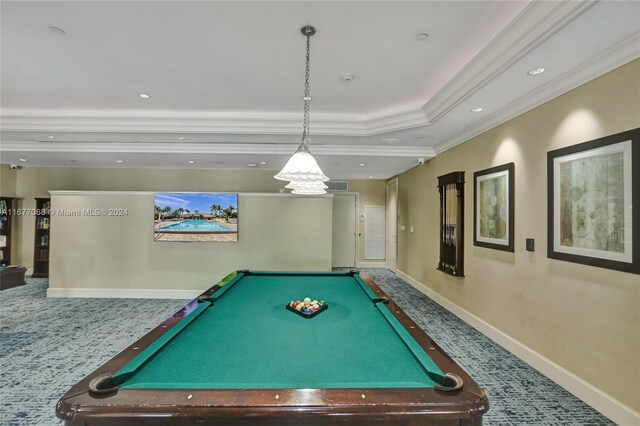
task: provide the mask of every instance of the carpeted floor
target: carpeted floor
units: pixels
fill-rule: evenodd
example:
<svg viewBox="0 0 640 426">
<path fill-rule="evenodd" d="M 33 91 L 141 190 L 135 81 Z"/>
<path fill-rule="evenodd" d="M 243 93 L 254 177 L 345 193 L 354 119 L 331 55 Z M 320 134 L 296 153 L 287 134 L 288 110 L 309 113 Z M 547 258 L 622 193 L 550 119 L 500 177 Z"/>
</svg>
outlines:
<svg viewBox="0 0 640 426">
<path fill-rule="evenodd" d="M 74 384 L 184 305 L 186 300 L 101 299 L 45 299 L 47 280 L 29 278 L 27 286 L 1 291 L 0 296 L 0 425 L 57 425 L 62 423 L 55 418 L 55 405 L 60 396 Z M 489 396 L 491 407 L 485 418 L 485 425 L 611 425 L 608 420 L 466 324 L 389 271 L 381 269 L 365 270 L 421 327 L 485 389 Z"/>
</svg>

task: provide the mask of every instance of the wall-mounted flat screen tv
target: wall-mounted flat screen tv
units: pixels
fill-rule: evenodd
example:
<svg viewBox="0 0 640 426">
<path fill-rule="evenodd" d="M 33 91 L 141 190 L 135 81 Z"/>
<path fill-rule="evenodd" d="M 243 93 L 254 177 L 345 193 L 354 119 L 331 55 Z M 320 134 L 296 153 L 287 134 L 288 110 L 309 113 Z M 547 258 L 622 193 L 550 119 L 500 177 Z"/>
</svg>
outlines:
<svg viewBox="0 0 640 426">
<path fill-rule="evenodd" d="M 154 241 L 185 242 L 238 242 L 238 195 L 226 193 L 155 193 L 154 220 Z"/>
</svg>

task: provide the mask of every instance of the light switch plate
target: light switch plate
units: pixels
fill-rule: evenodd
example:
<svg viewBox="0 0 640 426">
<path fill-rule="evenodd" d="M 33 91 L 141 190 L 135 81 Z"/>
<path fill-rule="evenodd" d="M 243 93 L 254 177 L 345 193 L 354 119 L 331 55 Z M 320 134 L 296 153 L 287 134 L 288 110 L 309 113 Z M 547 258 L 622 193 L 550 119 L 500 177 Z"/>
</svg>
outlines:
<svg viewBox="0 0 640 426">
<path fill-rule="evenodd" d="M 527 238 L 526 241 L 526 250 L 531 252 L 535 251 L 534 248 L 534 239 L 532 238 Z"/>
</svg>

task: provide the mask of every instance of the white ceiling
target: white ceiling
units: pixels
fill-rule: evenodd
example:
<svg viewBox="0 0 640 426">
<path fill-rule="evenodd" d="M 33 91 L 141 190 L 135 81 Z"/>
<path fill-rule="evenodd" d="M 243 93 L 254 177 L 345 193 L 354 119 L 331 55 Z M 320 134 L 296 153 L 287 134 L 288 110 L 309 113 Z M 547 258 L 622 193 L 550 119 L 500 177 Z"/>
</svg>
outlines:
<svg viewBox="0 0 640 426">
<path fill-rule="evenodd" d="M 428 158 L 640 56 L 640 2 L 479 1 L 295 2 L 44 2 L 1 1 L 0 41 L 1 125 L 0 162 L 34 166 L 75 167 L 247 168 L 252 161 L 260 168 L 279 169 L 295 149 L 301 130 L 305 38 L 298 32 L 302 25 L 313 24 L 319 32 L 311 38 L 311 110 L 312 150 L 324 172 L 333 179 L 386 178 L 415 166 L 418 158 Z M 549 69 L 543 75 L 527 76 L 527 70 L 543 66 Z M 353 73 L 356 79 L 345 83 L 340 76 Z M 66 32 L 59 36 L 48 29 L 54 25 Z M 418 33 L 430 34 L 425 42 L 415 39 Z M 139 93 L 149 93 L 151 99 L 140 99 Z M 484 107 L 481 113 L 470 112 L 476 106 Z"/>
</svg>

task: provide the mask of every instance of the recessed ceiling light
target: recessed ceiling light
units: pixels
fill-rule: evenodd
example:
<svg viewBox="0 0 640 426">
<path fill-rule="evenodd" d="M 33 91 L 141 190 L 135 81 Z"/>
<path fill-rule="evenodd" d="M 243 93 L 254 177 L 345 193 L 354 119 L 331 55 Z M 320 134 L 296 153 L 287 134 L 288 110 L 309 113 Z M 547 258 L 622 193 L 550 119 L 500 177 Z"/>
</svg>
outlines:
<svg viewBox="0 0 640 426">
<path fill-rule="evenodd" d="M 150 97 L 150 95 L 143 93 L 139 94 L 140 97 L 144 99 L 149 99 Z"/>
<path fill-rule="evenodd" d="M 373 176 L 369 176 L 369 179 L 373 179 Z"/>
<path fill-rule="evenodd" d="M 78 160 L 76 160 L 72 159 L 68 161 L 75 163 L 78 162 L 76 161 Z"/>
<path fill-rule="evenodd" d="M 476 107 L 472 109 L 471 108 L 471 112 L 475 112 L 474 113 L 483 111 L 483 108 L 481 107 Z"/>
<path fill-rule="evenodd" d="M 424 137 L 424 135 L 420 135 L 415 138 L 419 139 L 423 139 Z"/>
<path fill-rule="evenodd" d="M 188 163 L 191 164 L 195 164 L 195 161 L 193 160 L 189 160 Z"/>
<path fill-rule="evenodd" d="M 349 82 L 355 79 L 356 77 L 355 75 L 351 74 L 343 74 L 341 77 L 342 80 L 348 82 Z"/>
<path fill-rule="evenodd" d="M 364 167 L 365 165 L 365 163 L 360 163 L 359 165 L 360 167 Z"/>
<path fill-rule="evenodd" d="M 19 161 L 22 162 L 26 162 L 29 160 L 22 158 L 20 158 Z"/>
<path fill-rule="evenodd" d="M 178 140 L 184 140 L 184 137 L 177 137 Z"/>
<path fill-rule="evenodd" d="M 265 161 L 261 161 L 260 163 L 261 165 L 265 165 L 268 163 Z"/>
<path fill-rule="evenodd" d="M 54 139 L 55 137 L 51 135 L 50 135 L 45 136 L 49 139 Z"/>
<path fill-rule="evenodd" d="M 429 37 L 430 36 L 426 33 L 421 33 L 416 35 L 416 39 L 419 41 L 424 41 L 428 39 Z"/>
<path fill-rule="evenodd" d="M 383 142 L 382 143 L 391 145 L 400 143 L 398 139 L 385 139 L 381 141 Z"/>
<path fill-rule="evenodd" d="M 545 72 L 546 70 L 546 68 L 541 67 L 539 68 L 532 69 L 527 72 L 528 75 L 537 75 Z"/>
<path fill-rule="evenodd" d="M 57 35 L 64 35 L 65 33 L 66 32 L 62 29 L 58 27 L 52 26 L 50 26 L 49 29 L 51 32 Z"/>
<path fill-rule="evenodd" d="M 257 164 L 255 163 L 248 163 L 247 166 L 250 167 L 257 167 Z"/>
<path fill-rule="evenodd" d="M 117 163 L 124 163 L 124 160 L 116 160 Z"/>
</svg>

